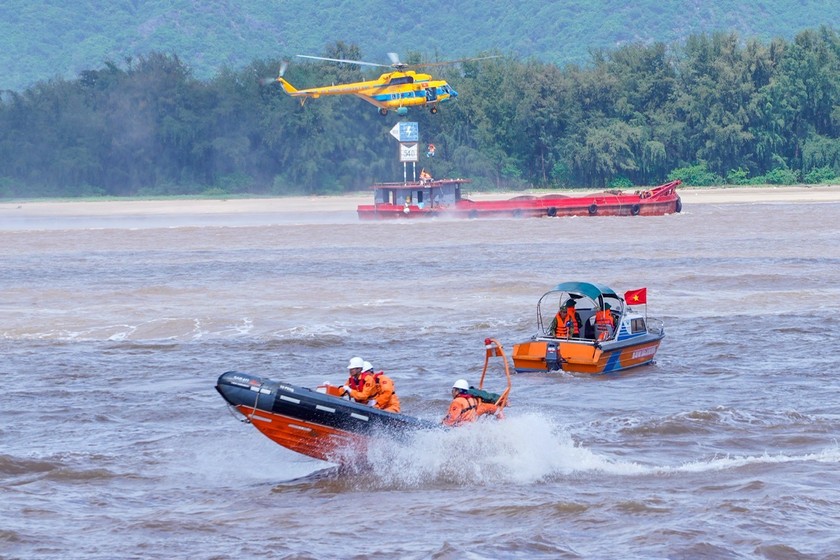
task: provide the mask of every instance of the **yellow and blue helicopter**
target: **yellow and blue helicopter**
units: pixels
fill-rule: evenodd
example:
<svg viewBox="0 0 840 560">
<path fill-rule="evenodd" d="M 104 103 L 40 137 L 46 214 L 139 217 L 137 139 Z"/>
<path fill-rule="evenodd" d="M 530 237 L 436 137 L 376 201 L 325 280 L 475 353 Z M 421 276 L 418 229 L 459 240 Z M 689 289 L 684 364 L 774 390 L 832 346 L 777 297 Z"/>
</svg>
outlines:
<svg viewBox="0 0 840 560">
<path fill-rule="evenodd" d="M 283 78 L 287 64 L 282 65 L 278 77 L 272 80 L 280 83 L 284 91 L 291 96 L 301 98 L 301 104 L 308 98 L 316 98 L 333 95 L 354 95 L 363 99 L 379 108 L 379 113 L 384 116 L 393 111 L 402 116 L 407 114 L 409 107 L 428 107 L 432 114 L 438 113 L 438 105 L 457 98 L 458 94 L 445 80 L 436 79 L 428 74 L 419 73 L 408 69 L 409 65 L 401 62 L 396 53 L 387 53 L 391 61 L 390 65 L 350 60 L 304 55 L 296 55 L 302 58 L 379 67 L 393 68 L 393 71 L 384 73 L 374 80 L 303 89 L 297 89 Z M 472 60 L 478 60 L 497 57 L 491 56 L 453 61 L 411 65 L 417 68 L 450 64 Z"/>
</svg>

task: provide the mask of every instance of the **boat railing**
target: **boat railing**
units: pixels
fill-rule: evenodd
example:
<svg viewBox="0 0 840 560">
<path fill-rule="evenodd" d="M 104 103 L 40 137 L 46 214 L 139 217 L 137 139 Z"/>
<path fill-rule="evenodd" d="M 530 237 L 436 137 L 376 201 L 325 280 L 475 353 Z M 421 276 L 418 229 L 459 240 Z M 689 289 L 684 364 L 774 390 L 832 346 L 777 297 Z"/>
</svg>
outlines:
<svg viewBox="0 0 840 560">
<path fill-rule="evenodd" d="M 642 199 L 649 198 L 661 198 L 671 196 L 675 193 L 676 187 L 681 184 L 681 180 L 675 180 L 670 182 L 648 190 L 638 191 L 637 192 Z"/>
<path fill-rule="evenodd" d="M 646 324 L 648 332 L 652 334 L 660 336 L 664 335 L 664 321 L 660 319 L 656 318 L 647 318 Z"/>
<path fill-rule="evenodd" d="M 444 179 L 432 179 L 423 181 L 419 180 L 414 181 L 392 182 L 382 182 L 371 185 L 370 189 L 374 190 L 381 189 L 394 189 L 411 188 L 424 187 L 428 188 L 454 184 L 460 185 L 461 184 L 471 183 L 472 179 L 456 178 L 451 179 L 448 178 Z"/>
</svg>

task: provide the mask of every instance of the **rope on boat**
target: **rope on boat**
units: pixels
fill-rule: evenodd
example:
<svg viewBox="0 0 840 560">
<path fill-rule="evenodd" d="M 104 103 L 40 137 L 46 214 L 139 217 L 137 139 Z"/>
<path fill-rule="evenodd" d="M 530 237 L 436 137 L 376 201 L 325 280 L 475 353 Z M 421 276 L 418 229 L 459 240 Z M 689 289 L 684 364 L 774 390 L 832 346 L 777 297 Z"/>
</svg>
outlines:
<svg viewBox="0 0 840 560">
<path fill-rule="evenodd" d="M 233 417 L 243 423 L 252 424 L 252 419 L 257 409 L 260 394 L 264 383 L 261 382 L 258 388 L 257 388 L 255 400 L 251 413 L 246 415 L 239 411 L 236 405 L 228 404 L 228 408 Z"/>
<path fill-rule="evenodd" d="M 252 423 L 251 421 L 256 411 L 259 399 L 263 385 L 262 381 L 256 391 L 255 401 L 250 414 L 247 418 L 248 423 Z"/>
<path fill-rule="evenodd" d="M 250 424 L 251 423 L 250 419 L 246 416 L 239 412 L 235 405 L 228 403 L 227 407 L 231 415 L 238 421 L 242 423 Z"/>
</svg>

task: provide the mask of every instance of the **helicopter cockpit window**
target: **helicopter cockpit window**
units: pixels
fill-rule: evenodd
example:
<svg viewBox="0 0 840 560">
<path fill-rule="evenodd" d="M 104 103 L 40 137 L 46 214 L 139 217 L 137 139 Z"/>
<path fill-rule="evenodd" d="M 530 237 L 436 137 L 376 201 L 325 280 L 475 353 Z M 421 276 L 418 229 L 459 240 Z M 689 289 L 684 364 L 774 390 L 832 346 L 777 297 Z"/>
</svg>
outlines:
<svg viewBox="0 0 840 560">
<path fill-rule="evenodd" d="M 410 84 L 415 82 L 412 76 L 404 76 L 400 77 L 392 78 L 389 83 L 391 85 Z"/>
</svg>

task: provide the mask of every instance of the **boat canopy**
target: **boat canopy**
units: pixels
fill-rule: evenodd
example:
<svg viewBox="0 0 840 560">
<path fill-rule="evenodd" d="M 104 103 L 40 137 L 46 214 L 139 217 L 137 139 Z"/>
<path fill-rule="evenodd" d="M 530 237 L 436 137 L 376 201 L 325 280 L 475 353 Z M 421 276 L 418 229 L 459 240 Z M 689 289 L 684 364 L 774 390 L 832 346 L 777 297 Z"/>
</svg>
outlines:
<svg viewBox="0 0 840 560">
<path fill-rule="evenodd" d="M 561 291 L 569 293 L 581 294 L 597 302 L 599 296 L 609 297 L 613 297 L 617 299 L 622 299 L 609 287 L 601 284 L 582 282 L 564 282 L 557 285 L 553 291 Z"/>
</svg>

